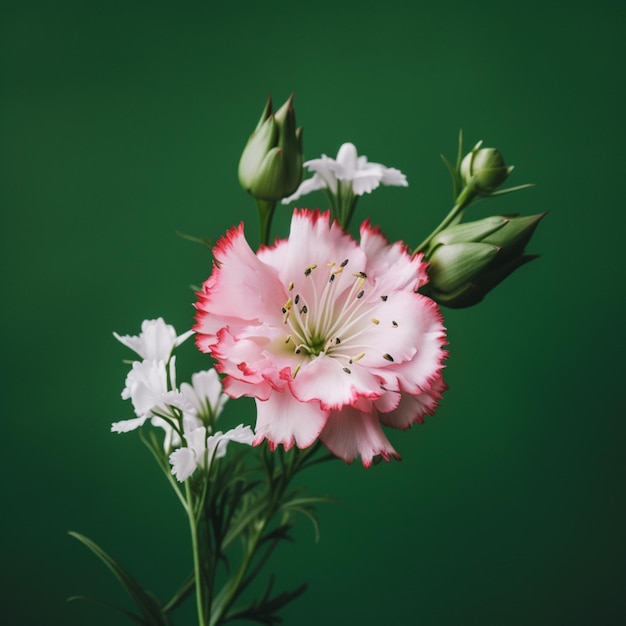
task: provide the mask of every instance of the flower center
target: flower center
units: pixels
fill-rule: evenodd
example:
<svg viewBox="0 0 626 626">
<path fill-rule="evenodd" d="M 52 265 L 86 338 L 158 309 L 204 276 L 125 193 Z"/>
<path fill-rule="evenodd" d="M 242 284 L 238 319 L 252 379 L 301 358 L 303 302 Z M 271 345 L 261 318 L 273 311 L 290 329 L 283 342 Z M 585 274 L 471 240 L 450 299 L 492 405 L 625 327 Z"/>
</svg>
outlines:
<svg viewBox="0 0 626 626">
<path fill-rule="evenodd" d="M 367 287 L 367 275 L 362 271 L 354 272 L 350 281 L 343 273 L 350 260 L 346 258 L 342 263 L 328 262 L 328 273 L 322 284 L 319 274 L 324 270 L 313 263 L 304 269 L 302 278 L 298 280 L 299 289 L 295 288 L 293 280 L 288 286 L 289 298 L 282 308 L 283 322 L 287 329 L 285 344 L 288 351 L 305 359 L 311 359 L 323 354 L 339 361 L 344 372 L 351 373 L 349 365 L 362 359 L 370 346 L 364 345 L 359 337 L 371 329 L 371 324 L 377 325 L 381 322 L 371 315 L 374 308 L 388 299 L 384 296 L 374 302 L 364 297 Z M 299 364 L 292 375 L 297 375 Z"/>
</svg>

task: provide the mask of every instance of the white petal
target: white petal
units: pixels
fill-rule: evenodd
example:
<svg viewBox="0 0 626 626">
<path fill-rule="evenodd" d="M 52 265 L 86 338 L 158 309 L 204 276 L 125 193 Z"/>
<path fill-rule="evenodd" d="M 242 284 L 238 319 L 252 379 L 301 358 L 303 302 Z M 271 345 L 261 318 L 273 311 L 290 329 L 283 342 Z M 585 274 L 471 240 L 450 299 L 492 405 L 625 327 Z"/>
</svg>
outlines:
<svg viewBox="0 0 626 626">
<path fill-rule="evenodd" d="M 116 333 L 113 333 L 116 339 L 134 351 L 144 359 L 149 359 L 157 361 L 161 360 L 166 361 L 170 358 L 173 348 L 181 343 L 190 336 L 190 332 L 184 334 L 177 338 L 175 329 L 172 325 L 166 324 L 162 318 L 154 320 L 144 320 L 142 323 L 140 336 L 121 336 Z"/>
<path fill-rule="evenodd" d="M 113 423 L 111 428 L 112 432 L 122 433 L 127 432 L 134 430 L 139 427 L 141 427 L 147 418 L 147 416 L 141 416 L 143 417 L 132 418 L 134 419 L 125 420 Z"/>
<path fill-rule="evenodd" d="M 254 433 L 250 427 L 241 424 L 234 429 L 232 429 L 223 434 L 219 432 L 209 437 L 207 441 L 207 446 L 209 450 L 210 459 L 223 457 L 226 453 L 228 443 L 232 441 L 243 444 L 252 445 L 254 437 Z"/>
<path fill-rule="evenodd" d="M 169 460 L 172 467 L 171 473 L 176 477 L 179 482 L 185 481 L 188 477 L 192 475 L 197 466 L 195 458 L 194 452 L 188 448 L 179 448 L 170 455 Z"/>
<path fill-rule="evenodd" d="M 181 394 L 190 404 L 196 414 L 207 419 L 211 417 L 215 418 L 219 416 L 228 397 L 223 392 L 222 385 L 218 374 L 214 369 L 210 369 L 192 374 L 192 385 L 185 383 L 181 384 Z"/>
<path fill-rule="evenodd" d="M 281 200 L 282 204 L 289 204 L 302 196 L 317 190 L 323 189 L 327 186 L 324 180 L 317 172 L 313 177 L 302 181 L 300 185 L 292 195 Z"/>
<path fill-rule="evenodd" d="M 365 193 L 370 193 L 379 186 L 382 178 L 382 169 L 369 167 L 365 170 L 357 172 L 352 180 L 352 186 L 353 192 L 357 195 L 362 195 Z"/>
<path fill-rule="evenodd" d="M 382 177 L 381 182 L 386 185 L 397 186 L 408 186 L 408 181 L 407 183 L 406 177 L 401 171 L 395 168 L 384 168 Z"/>
<path fill-rule="evenodd" d="M 346 142 L 339 148 L 336 159 L 336 174 L 338 179 L 351 179 L 355 175 L 357 168 L 357 150 L 353 143 Z"/>
</svg>

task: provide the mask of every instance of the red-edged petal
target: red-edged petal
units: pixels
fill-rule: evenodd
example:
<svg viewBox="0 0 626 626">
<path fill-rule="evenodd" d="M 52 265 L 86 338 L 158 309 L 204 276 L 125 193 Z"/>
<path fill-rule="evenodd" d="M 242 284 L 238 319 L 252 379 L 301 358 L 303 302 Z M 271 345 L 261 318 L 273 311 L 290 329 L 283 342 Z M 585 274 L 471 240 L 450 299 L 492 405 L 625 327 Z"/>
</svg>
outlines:
<svg viewBox="0 0 626 626">
<path fill-rule="evenodd" d="M 294 443 L 300 448 L 305 448 L 311 445 L 318 437 L 328 418 L 328 412 L 323 410 L 318 402 L 300 402 L 293 397 L 289 391 L 282 392 L 274 391 L 265 402 L 257 399 L 257 420 L 255 429 L 256 435 L 252 445 L 257 445 L 267 438 L 271 449 L 282 444 L 286 450 L 290 449 Z"/>
<path fill-rule="evenodd" d="M 368 369 L 361 367 L 357 364 L 343 366 L 338 360 L 324 355 L 320 355 L 301 367 L 296 377 L 291 380 L 290 387 L 294 395 L 301 401 L 319 400 L 324 409 L 335 409 L 354 404 L 358 398 L 362 397 L 370 399 L 378 398 L 383 392 L 377 379 Z"/>
<path fill-rule="evenodd" d="M 362 223 L 360 231 L 360 246 L 366 254 L 368 259 L 368 275 L 383 279 L 389 291 L 393 289 L 409 289 L 416 290 L 428 281 L 426 270 L 427 265 L 423 261 L 423 255 L 421 254 L 411 257 L 408 253 L 406 244 L 399 242 L 390 245 L 378 227 L 373 227 L 367 219 Z"/>
<path fill-rule="evenodd" d="M 400 460 L 400 457 L 386 437 L 375 412 L 364 413 L 350 407 L 346 407 L 340 411 L 333 411 L 330 416 L 320 436 L 321 440 L 332 453 L 350 463 L 358 456 L 361 456 L 362 462 L 365 467 L 369 467 L 375 457 L 380 456 L 388 461 L 392 457 Z"/>
<path fill-rule="evenodd" d="M 417 395 L 402 393 L 400 401 L 396 409 L 379 415 L 380 421 L 387 426 L 404 430 L 416 423 L 424 423 L 424 415 L 433 415 L 441 399 L 446 387 L 443 377 L 439 374 L 432 382 L 431 386 Z"/>
</svg>

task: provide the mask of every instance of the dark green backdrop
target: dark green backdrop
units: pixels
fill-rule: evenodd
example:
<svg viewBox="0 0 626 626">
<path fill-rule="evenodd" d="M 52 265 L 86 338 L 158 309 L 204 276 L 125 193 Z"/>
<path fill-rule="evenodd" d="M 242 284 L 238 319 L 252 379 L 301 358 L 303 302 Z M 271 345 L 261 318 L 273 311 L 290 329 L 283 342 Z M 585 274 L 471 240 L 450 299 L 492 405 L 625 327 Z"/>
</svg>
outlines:
<svg viewBox="0 0 626 626">
<path fill-rule="evenodd" d="M 309 473 L 309 487 L 339 500 L 321 509 L 322 535 L 318 544 L 306 519 L 297 527 L 297 542 L 279 553 L 272 566 L 282 581 L 310 583 L 308 594 L 284 612 L 287 625 L 609 625 L 625 623 L 624 566 L 624 276 L 624 4 L 607 0 L 564 4 L 558 9 L 548 2 L 301 2 L 2 2 L 0 13 L 0 151 L 2 334 L 2 624 L 36 626 L 122 624 L 116 615 L 86 604 L 64 604 L 68 595 L 82 593 L 127 601 L 100 563 L 64 533 L 71 528 L 89 535 L 120 558 L 148 586 L 165 595 L 190 566 L 185 518 L 137 436 L 110 434 L 110 422 L 131 417 L 131 407 L 120 399 L 128 354 L 110 332 L 135 333 L 142 319 L 162 315 L 182 332 L 192 321 L 190 286 L 209 274 L 208 252 L 175 236 L 175 230 L 216 237 L 242 218 L 256 242 L 256 209 L 236 181 L 237 158 L 269 92 L 281 102 L 294 90 L 298 123 L 304 124 L 306 157 L 335 153 L 341 142 L 352 141 L 370 158 L 401 169 L 409 178 L 409 189 L 383 188 L 360 202 L 357 219 L 369 216 L 392 238 L 416 244 L 449 207 L 449 180 L 438 153 L 454 154 L 460 126 L 470 144 L 479 139 L 498 147 L 516 168 L 511 183 L 535 182 L 537 188 L 472 208 L 477 218 L 494 212 L 549 212 L 530 247 L 543 258 L 522 269 L 478 308 L 445 313 L 449 331 L 448 392 L 437 416 L 406 433 L 391 433 L 404 461 L 365 469 L 338 463 Z M 207 364 L 189 344 L 180 356 L 184 375 Z M 250 404 L 231 403 L 227 419 L 250 418 Z M 285 208 L 275 226 L 284 235 L 289 213 Z M 325 205 L 321 195 L 305 198 L 310 207 Z"/>
</svg>

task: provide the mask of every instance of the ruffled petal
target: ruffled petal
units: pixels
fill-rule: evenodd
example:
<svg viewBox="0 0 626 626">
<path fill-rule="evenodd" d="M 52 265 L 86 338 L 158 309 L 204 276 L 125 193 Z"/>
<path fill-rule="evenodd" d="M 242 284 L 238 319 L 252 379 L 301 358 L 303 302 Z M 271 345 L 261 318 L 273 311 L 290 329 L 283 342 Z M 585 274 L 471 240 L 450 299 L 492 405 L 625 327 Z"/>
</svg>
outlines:
<svg viewBox="0 0 626 626">
<path fill-rule="evenodd" d="M 209 451 L 209 459 L 220 458 L 226 455 L 227 446 L 230 441 L 248 445 L 252 445 L 254 438 L 254 433 L 250 427 L 241 424 L 225 433 L 218 432 L 207 438 L 207 447 Z"/>
<path fill-rule="evenodd" d="M 198 295 L 196 321 L 194 329 L 197 333 L 196 343 L 201 350 L 210 351 L 217 338 L 218 331 L 225 326 L 231 326 L 234 331 L 249 324 L 275 319 L 279 324 L 281 319 L 280 305 L 287 297 L 285 289 L 277 279 L 276 271 L 258 259 L 245 239 L 242 225 L 232 229 L 218 241 L 214 249 L 214 256 L 217 262 L 212 275 L 204 284 L 202 292 Z"/>
<path fill-rule="evenodd" d="M 300 448 L 305 448 L 309 446 L 315 441 L 325 424 L 328 417 L 328 412 L 323 410 L 318 402 L 299 402 L 288 392 L 273 392 L 266 401 L 256 401 L 257 409 L 257 420 L 255 429 L 256 435 L 252 445 L 258 445 L 267 438 L 271 449 L 275 449 L 281 443 L 287 451 L 295 443 Z"/>
<path fill-rule="evenodd" d="M 383 432 L 375 412 L 366 413 L 347 407 L 340 411 L 333 411 L 330 416 L 320 436 L 321 441 L 332 453 L 350 463 L 359 455 L 364 466 L 369 467 L 375 457 L 380 456 L 388 461 L 391 457 L 401 459 Z"/>
<path fill-rule="evenodd" d="M 365 193 L 370 193 L 379 186 L 382 178 L 382 169 L 369 166 L 367 169 L 356 172 L 352 178 L 352 189 L 355 195 L 361 196 Z"/>
<path fill-rule="evenodd" d="M 189 448 L 179 448 L 170 455 L 169 460 L 172 467 L 171 473 L 174 475 L 179 482 L 183 482 L 192 475 L 197 467 L 197 465 L 194 452 Z"/>
<path fill-rule="evenodd" d="M 145 415 L 140 417 L 134 418 L 113 423 L 111 429 L 112 432 L 122 433 L 129 432 L 138 428 L 142 426 L 148 417 L 149 416 Z"/>
<path fill-rule="evenodd" d="M 385 168 L 384 166 L 381 182 L 386 185 L 395 186 L 401 186 L 405 187 L 409 185 L 408 184 L 406 177 L 401 171 L 395 168 Z"/>
<path fill-rule="evenodd" d="M 368 261 L 367 274 L 384 281 L 386 288 L 390 291 L 394 289 L 404 289 L 417 290 L 428 281 L 426 270 L 427 266 L 423 261 L 423 254 L 410 256 L 405 245 L 399 242 L 390 245 L 378 228 L 372 226 L 367 219 L 362 225 L 360 231 L 360 246 L 365 251 Z"/>
<path fill-rule="evenodd" d="M 296 398 L 304 403 L 313 400 L 319 401 L 323 409 L 335 409 L 354 404 L 359 397 L 371 399 L 379 397 L 383 392 L 377 379 L 368 369 L 356 364 L 343 366 L 338 360 L 321 355 L 302 366 L 297 375 L 290 383 L 291 390 Z"/>
<path fill-rule="evenodd" d="M 403 430 L 408 428 L 415 423 L 423 423 L 425 415 L 433 415 L 441 399 L 446 387 L 443 377 L 439 375 L 432 382 L 429 388 L 416 395 L 404 393 L 399 394 L 401 399 L 397 407 L 393 410 L 379 415 L 381 422 L 387 426 Z"/>
</svg>

